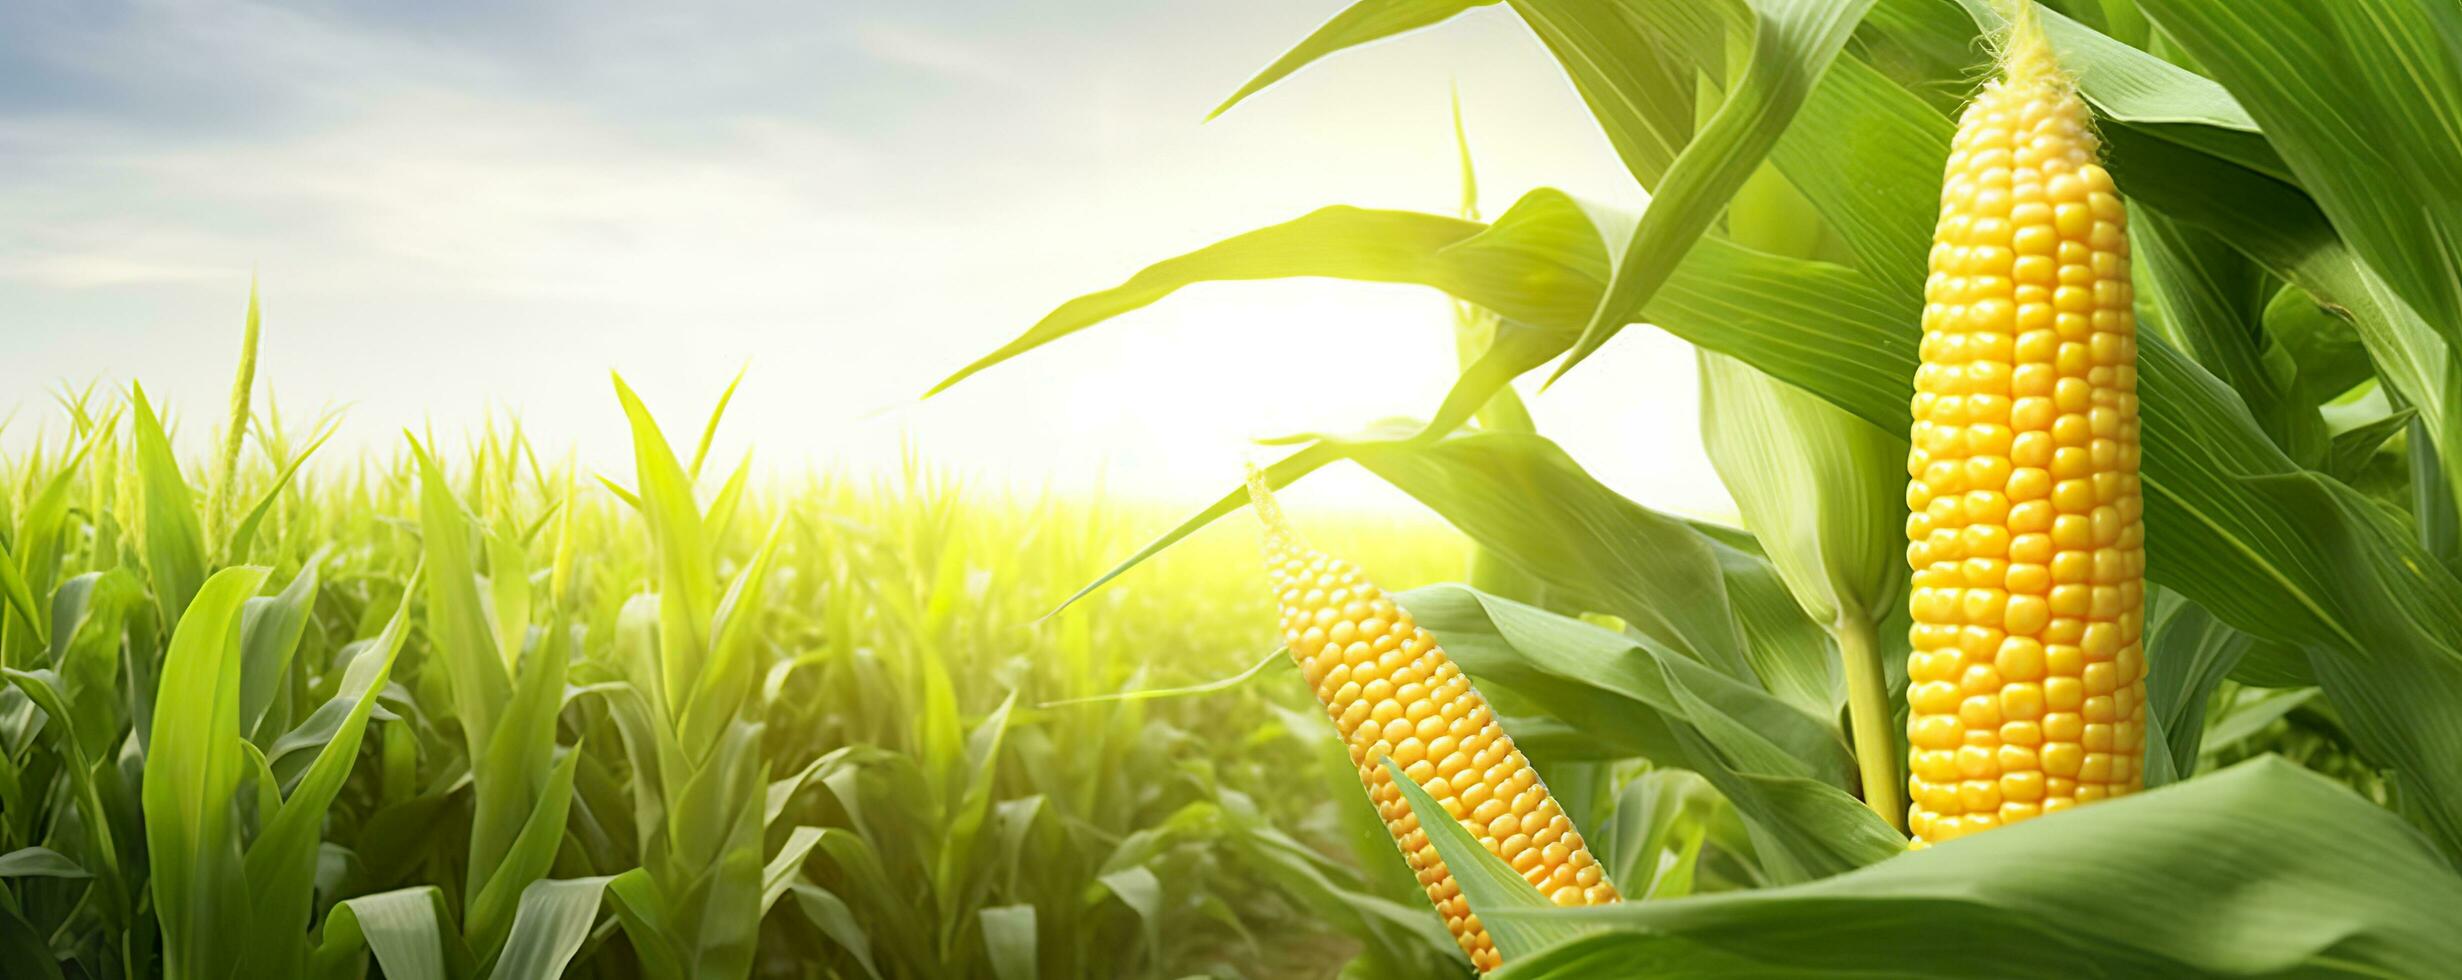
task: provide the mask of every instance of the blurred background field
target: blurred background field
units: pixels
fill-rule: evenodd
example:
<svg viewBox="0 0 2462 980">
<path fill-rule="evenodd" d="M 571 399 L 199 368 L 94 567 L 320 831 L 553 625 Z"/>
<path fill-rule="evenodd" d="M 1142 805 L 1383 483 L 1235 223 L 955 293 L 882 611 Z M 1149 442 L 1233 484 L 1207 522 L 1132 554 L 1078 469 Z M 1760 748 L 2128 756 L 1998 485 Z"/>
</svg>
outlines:
<svg viewBox="0 0 2462 980">
<path fill-rule="evenodd" d="M 795 853 L 757 930 L 758 975 L 980 976 L 1003 957 L 1032 957 L 1044 976 L 1175 975 L 1300 976 L 1330 973 L 1384 935 L 1397 969 L 1433 967 L 1444 948 L 1428 942 L 1398 861 L 1353 787 L 1355 777 L 1277 641 L 1249 521 L 1222 521 L 1053 615 L 1074 592 L 1184 516 L 1159 505 L 975 487 L 938 469 L 918 446 L 900 474 L 753 480 L 747 468 L 693 458 L 713 570 L 733 582 L 775 536 L 766 599 L 752 612 L 748 688 L 770 779 L 810 771 L 774 805 L 762 854 Z M 241 728 L 296 800 L 299 763 L 349 694 L 349 667 L 401 604 L 415 567 L 440 574 L 425 538 L 454 526 L 424 491 L 447 490 L 478 557 L 468 574 L 490 629 L 527 639 L 505 662 L 517 685 L 546 649 L 552 621 L 572 624 L 564 697 L 538 759 L 578 754 L 566 823 L 544 877 L 614 875 L 642 863 L 642 813 L 626 796 L 642 775 L 609 712 L 584 691 L 633 680 L 626 605 L 659 585 L 654 532 L 629 497 L 635 474 L 578 472 L 514 425 L 348 458 L 311 456 L 340 417 L 303 420 L 255 411 L 227 477 L 205 412 L 176 411 L 159 424 L 123 392 L 83 387 L 17 419 L 23 449 L 0 457 L 0 527 L 34 615 L 7 619 L 8 667 L 58 681 L 92 730 L 78 734 L 101 753 L 140 753 L 160 678 L 146 662 L 169 632 L 132 615 L 106 667 L 50 650 L 100 630 L 84 599 L 112 579 L 155 586 L 187 536 L 204 544 L 199 568 L 255 564 L 271 571 L 247 615 Z M 422 588 L 408 603 L 407 635 L 323 823 L 312 894 L 320 922 L 344 899 L 432 885 L 448 910 L 473 906 L 475 838 L 488 821 L 478 787 L 498 758 L 469 748 L 441 597 Z M 0 689 L 0 730 L 10 761 L 0 805 L 0 854 L 34 847 L 142 890 L 136 770 L 97 769 L 85 780 L 25 683 Z M 1428 517 L 1331 511 L 1305 515 L 1310 528 L 1399 587 L 1461 577 L 1469 557 L 1463 539 Z M 82 877 L 19 879 L 15 914 L 72 964 L 146 972 L 129 958 L 132 926 Z M 608 915 L 578 950 L 574 976 L 639 976 L 637 957 Z M 76 798 L 95 785 L 122 847 L 102 847 Z M 295 613 L 296 645 L 287 656 L 257 654 L 259 633 Z M 234 832 L 245 847 L 270 826 L 271 808 Z M 701 427 L 670 422 L 680 460 Z M 699 406 L 667 406 L 675 419 L 700 422 Z"/>
</svg>

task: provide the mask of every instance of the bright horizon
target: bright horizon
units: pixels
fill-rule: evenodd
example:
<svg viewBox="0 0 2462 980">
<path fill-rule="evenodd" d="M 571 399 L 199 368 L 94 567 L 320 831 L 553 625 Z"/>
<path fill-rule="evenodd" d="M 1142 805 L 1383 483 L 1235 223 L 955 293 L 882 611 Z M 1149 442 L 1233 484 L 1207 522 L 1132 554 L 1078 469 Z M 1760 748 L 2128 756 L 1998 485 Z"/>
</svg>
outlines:
<svg viewBox="0 0 2462 980">
<path fill-rule="evenodd" d="M 295 418 L 348 406 L 331 454 L 390 450 L 404 429 L 475 430 L 492 414 L 518 414 L 544 449 L 576 448 L 587 467 L 621 468 L 630 457 L 607 373 L 620 371 L 678 438 L 688 438 L 738 368 L 748 368 L 717 449 L 775 472 L 894 469 L 909 440 L 925 459 L 980 480 L 1184 504 L 1227 489 L 1260 435 L 1344 429 L 1433 409 L 1454 372 L 1447 301 L 1431 290 L 1310 280 L 1201 286 L 980 375 L 925 403 L 915 396 L 1074 295 L 1112 286 L 1146 264 L 1333 203 L 1450 212 L 1458 197 L 1447 91 L 1458 84 L 1489 215 L 1537 185 L 1634 208 L 1642 199 L 1548 55 L 1511 14 L 1491 10 L 1318 64 L 1208 124 L 1204 113 L 1336 9 L 1317 0 L 1170 9 L 1108 0 L 1026 13 L 982 3 L 929 11 L 884 4 L 832 11 L 748 5 L 682 19 L 645 6 L 356 12 L 221 3 L 120 12 L 37 2 L 0 13 L 0 196 L 18 231 L 0 244 L 0 301 L 12 356 L 0 364 L 0 406 L 12 443 L 59 427 L 50 394 L 64 384 L 139 382 L 193 425 L 222 411 L 252 275 L 260 281 L 265 327 L 257 384 Z M 1699 447 L 1692 356 L 1680 341 L 1636 329 L 1542 396 L 1524 386 L 1541 428 L 1609 484 L 1654 508 L 1716 516 L 1732 512 Z M 1309 479 L 1299 499 L 1352 507 L 1417 507 L 1347 466 Z"/>
</svg>

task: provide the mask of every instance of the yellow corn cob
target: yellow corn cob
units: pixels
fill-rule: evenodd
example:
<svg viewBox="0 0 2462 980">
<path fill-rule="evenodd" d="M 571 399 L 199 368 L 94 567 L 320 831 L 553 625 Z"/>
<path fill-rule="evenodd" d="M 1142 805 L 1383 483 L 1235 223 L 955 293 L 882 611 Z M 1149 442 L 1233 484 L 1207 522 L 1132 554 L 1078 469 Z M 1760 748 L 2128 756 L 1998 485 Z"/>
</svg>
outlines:
<svg viewBox="0 0 2462 980">
<path fill-rule="evenodd" d="M 2001 72 L 1964 111 L 1949 157 L 1928 276 L 1909 465 L 1912 649 L 1910 665 L 1911 829 L 1917 847 L 2140 789 L 2144 725 L 2143 572 L 2135 327 L 2123 207 L 2099 154 L 2087 108 L 2061 73 L 2028 3 L 2002 49 Z"/>
<path fill-rule="evenodd" d="M 1381 761 L 1390 755 L 1487 849 L 1500 857 L 1560 906 L 1617 902 L 1618 894 L 1572 824 L 1481 698 L 1428 632 L 1352 566 L 1307 547 L 1289 525 L 1260 474 L 1250 472 L 1251 497 L 1265 528 L 1265 551 L 1287 646 L 1348 746 L 1364 787 L 1454 938 L 1482 973 L 1501 963 L 1492 942 Z"/>
</svg>

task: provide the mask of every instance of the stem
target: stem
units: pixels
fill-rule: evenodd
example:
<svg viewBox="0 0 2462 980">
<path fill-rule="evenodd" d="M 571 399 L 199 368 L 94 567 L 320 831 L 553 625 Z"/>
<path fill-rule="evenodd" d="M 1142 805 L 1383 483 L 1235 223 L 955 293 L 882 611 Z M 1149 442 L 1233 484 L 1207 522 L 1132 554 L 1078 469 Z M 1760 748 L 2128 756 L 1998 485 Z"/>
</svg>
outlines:
<svg viewBox="0 0 2462 980">
<path fill-rule="evenodd" d="M 1854 752 L 1859 764 L 1865 802 L 1890 825 L 1903 833 L 1906 828 L 1907 807 L 1897 763 L 1898 753 L 1891 705 L 1874 621 L 1858 612 L 1842 611 L 1841 623 L 1834 631 L 1841 653 L 1848 692 L 1848 707 Z"/>
</svg>

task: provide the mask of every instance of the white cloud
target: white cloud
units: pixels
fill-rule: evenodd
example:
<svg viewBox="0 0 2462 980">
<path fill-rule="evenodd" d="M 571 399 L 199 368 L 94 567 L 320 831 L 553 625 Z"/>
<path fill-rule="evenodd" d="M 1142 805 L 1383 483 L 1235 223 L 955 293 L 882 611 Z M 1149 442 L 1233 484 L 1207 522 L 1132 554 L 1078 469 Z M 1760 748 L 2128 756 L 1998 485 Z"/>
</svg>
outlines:
<svg viewBox="0 0 2462 980">
<path fill-rule="evenodd" d="M 998 84 L 1015 84 L 1025 76 L 1007 64 L 1005 52 L 944 33 L 909 25 L 868 20 L 854 27 L 854 37 L 864 52 L 886 63 L 952 78 Z"/>
<path fill-rule="evenodd" d="M 263 274 L 269 346 L 263 373 L 293 405 L 356 404 L 340 448 L 392 448 L 403 426 L 473 424 L 494 406 L 516 407 L 549 445 L 577 442 L 591 464 L 620 470 L 625 436 L 607 393 L 606 370 L 619 368 L 675 426 L 688 426 L 739 365 L 754 365 L 726 431 L 775 466 L 893 467 L 904 435 L 930 455 L 1016 485 L 1089 486 L 1107 459 L 1113 487 L 1180 500 L 1216 493 L 1258 434 L 1344 428 L 1433 406 L 1453 367 L 1443 303 L 1427 290 L 1315 282 L 1202 287 L 993 372 L 927 404 L 912 396 L 1074 294 L 1114 283 L 1147 262 L 1332 202 L 1449 210 L 1454 176 L 1443 92 L 1461 77 L 1494 214 L 1512 190 L 1548 181 L 1612 200 L 1630 185 L 1543 54 L 1506 19 L 1489 17 L 1336 59 L 1211 125 L 1197 122 L 1218 96 L 1322 16 L 1294 0 L 1269 23 L 1238 3 L 1174 14 L 1172 32 L 1053 57 L 1032 37 L 979 38 L 883 19 L 839 26 L 612 10 L 499 50 L 256 4 L 174 4 L 41 43 L 81 59 L 54 69 L 127 87 L 132 106 L 76 104 L 0 114 L 0 310 L 28 328 L 0 369 L 0 391 L 40 392 L 59 378 L 142 376 L 151 390 L 203 407 L 216 401 L 249 271 Z M 1608 481 L 1660 506 L 1717 513 L 1724 501 L 1693 439 L 1690 359 L 1681 347 L 1636 332 L 1534 405 L 1544 424 Z M 212 123 L 165 121 L 185 85 Z M 1355 479 L 1351 499 L 1391 501 Z M 965 85 L 917 84 L 915 70 Z"/>
<path fill-rule="evenodd" d="M 0 276 L 20 279 L 38 287 L 72 290 L 133 284 L 207 281 L 230 276 L 235 270 L 226 266 L 152 263 L 111 254 L 67 254 L 31 254 L 14 260 L 0 256 Z"/>
</svg>

